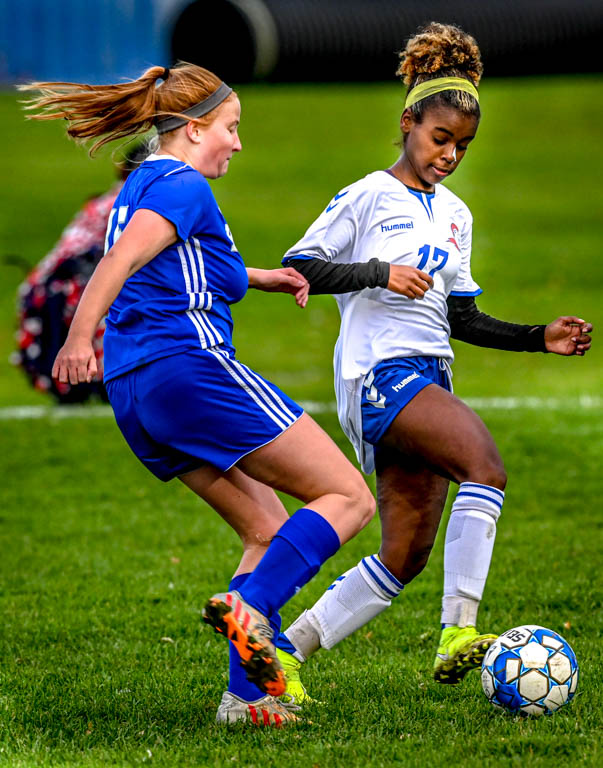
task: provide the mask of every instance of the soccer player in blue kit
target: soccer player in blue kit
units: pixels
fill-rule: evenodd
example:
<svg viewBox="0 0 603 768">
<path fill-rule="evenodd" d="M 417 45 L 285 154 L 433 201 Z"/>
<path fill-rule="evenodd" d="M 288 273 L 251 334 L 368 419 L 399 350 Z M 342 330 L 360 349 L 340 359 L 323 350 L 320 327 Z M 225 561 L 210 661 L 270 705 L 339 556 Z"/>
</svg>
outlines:
<svg viewBox="0 0 603 768">
<path fill-rule="evenodd" d="M 212 597 L 204 608 L 204 620 L 231 640 L 230 682 L 218 709 L 217 722 L 246 721 L 270 727 L 296 723 L 295 711 L 276 699 L 285 689 L 284 675 L 270 638 L 280 630 L 279 608 L 319 570 L 321 564 L 373 517 L 375 502 L 361 475 L 317 424 L 280 390 L 235 358 L 230 305 L 242 299 L 248 287 L 293 293 L 299 306 L 306 305 L 308 284 L 293 268 L 247 270 L 206 179 L 216 179 L 226 174 L 232 155 L 242 149 L 239 138 L 240 104 L 236 94 L 214 74 L 198 66 L 183 64 L 171 69 L 152 67 L 135 81 L 107 86 L 61 83 L 33 83 L 22 88 L 42 92 L 29 104 L 38 119 L 67 119 L 69 136 L 78 139 L 97 139 L 91 151 L 109 141 L 157 128 L 158 138 L 152 152 L 128 178 L 110 213 L 105 252 L 84 292 L 65 343 L 54 363 L 53 377 L 60 382 L 89 382 L 97 371 L 91 340 L 99 321 L 109 307 L 104 340 L 104 382 L 118 425 L 134 453 L 153 474 L 165 481 L 176 477 L 215 508 L 241 537 L 244 553 L 227 592 Z M 300 499 L 305 505 L 289 518 L 274 488 Z"/>
<path fill-rule="evenodd" d="M 403 153 L 390 169 L 376 171 L 340 191 L 302 238 L 282 259 L 309 278 L 311 293 L 334 293 L 340 310 L 341 328 L 335 351 L 335 381 L 340 421 L 366 473 L 376 471 L 378 505 L 382 528 L 381 549 L 338 578 L 310 610 L 304 612 L 278 640 L 278 652 L 288 678 L 287 698 L 300 703 L 307 697 L 300 679 L 300 665 L 320 647 L 329 649 L 383 611 L 425 567 L 434 541 L 451 481 L 458 484 L 445 539 L 441 636 L 434 663 L 435 681 L 455 684 L 480 663 L 496 636 L 477 631 L 477 614 L 492 556 L 497 522 L 503 506 L 506 475 L 497 447 L 481 419 L 451 392 L 451 338 L 490 348 L 583 356 L 589 348 L 592 325 L 575 316 L 561 317 L 546 326 L 509 324 L 479 312 L 474 299 L 481 291 L 470 270 L 472 218 L 467 206 L 441 183 L 455 171 L 476 134 L 480 117 L 478 86 L 483 69 L 476 41 L 455 26 L 432 23 L 406 44 L 399 72 L 409 89 L 401 120 Z"/>
</svg>

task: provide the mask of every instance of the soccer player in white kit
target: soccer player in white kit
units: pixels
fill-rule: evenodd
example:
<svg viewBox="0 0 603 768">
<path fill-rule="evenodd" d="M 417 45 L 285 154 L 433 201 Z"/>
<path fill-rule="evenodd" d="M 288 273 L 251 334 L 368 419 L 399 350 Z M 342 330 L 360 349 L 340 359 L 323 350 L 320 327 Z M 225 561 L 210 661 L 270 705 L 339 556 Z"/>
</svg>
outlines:
<svg viewBox="0 0 603 768">
<path fill-rule="evenodd" d="M 287 697 L 300 703 L 306 695 L 299 677 L 300 664 L 320 647 L 329 649 L 385 609 L 427 563 L 445 503 L 450 479 L 459 485 L 446 532 L 441 637 L 433 669 L 436 681 L 455 684 L 480 663 L 495 634 L 480 634 L 476 627 L 478 609 L 487 577 L 506 484 L 505 470 L 495 443 L 479 416 L 452 394 L 450 337 L 482 346 L 519 351 L 547 351 L 565 355 L 582 355 L 589 349 L 591 325 L 576 317 L 561 317 L 548 325 L 524 326 L 504 322 L 480 313 L 474 299 L 482 291 L 471 275 L 472 216 L 464 202 L 440 183 L 455 171 L 476 134 L 480 117 L 478 87 L 482 66 L 476 41 L 457 27 L 432 23 L 407 43 L 399 71 L 409 88 L 401 123 L 403 154 L 390 169 L 376 171 L 338 192 L 321 215 L 282 260 L 308 277 L 311 293 L 334 293 L 341 313 L 341 328 L 334 355 L 335 377 L 339 419 L 366 473 L 376 470 L 378 506 L 382 525 L 382 548 L 337 579 L 312 608 L 301 615 L 279 638 L 278 653 L 288 678 Z"/>
</svg>

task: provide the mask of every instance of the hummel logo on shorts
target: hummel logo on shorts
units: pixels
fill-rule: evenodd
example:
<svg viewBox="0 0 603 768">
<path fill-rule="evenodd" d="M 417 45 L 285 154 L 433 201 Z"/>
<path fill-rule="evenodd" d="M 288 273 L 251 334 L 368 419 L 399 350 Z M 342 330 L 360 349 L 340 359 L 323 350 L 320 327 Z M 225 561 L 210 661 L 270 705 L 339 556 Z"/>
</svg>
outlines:
<svg viewBox="0 0 603 768">
<path fill-rule="evenodd" d="M 411 374 L 405 378 L 399 383 L 392 386 L 392 389 L 397 392 L 404 388 L 407 384 L 416 379 L 420 377 L 416 372 Z"/>
</svg>

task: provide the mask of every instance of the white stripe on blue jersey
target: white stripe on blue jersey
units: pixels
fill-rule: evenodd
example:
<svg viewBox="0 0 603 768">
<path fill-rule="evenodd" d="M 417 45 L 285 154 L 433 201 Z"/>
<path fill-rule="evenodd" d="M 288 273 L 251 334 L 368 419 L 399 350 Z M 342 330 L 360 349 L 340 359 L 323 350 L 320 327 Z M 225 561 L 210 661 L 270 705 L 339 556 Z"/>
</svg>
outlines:
<svg viewBox="0 0 603 768">
<path fill-rule="evenodd" d="M 168 177 L 174 173 L 186 168 L 188 166 L 185 164 L 183 164 L 165 174 L 164 173 L 164 177 Z"/>
<path fill-rule="evenodd" d="M 204 329 L 209 343 L 208 346 L 212 347 L 223 343 L 224 340 L 220 334 L 212 324 L 207 313 L 197 310 L 193 310 L 189 313 L 197 318 Z"/>
<path fill-rule="evenodd" d="M 128 278 L 109 310 L 105 338 L 105 380 L 110 381 L 114 377 L 159 358 L 192 348 L 207 348 L 221 344 L 232 351 L 232 319 L 230 305 L 243 297 L 249 284 L 244 263 L 234 245 L 230 231 L 206 180 L 197 170 L 170 156 L 151 155 L 127 179 L 114 205 L 107 232 L 107 248 L 112 248 L 132 216 L 140 209 L 152 212 L 171 222 L 177 232 L 176 240 Z"/>
<path fill-rule="evenodd" d="M 202 349 L 207 349 L 208 345 L 206 337 L 205 332 L 195 314 L 191 311 L 187 311 L 186 314 L 191 321 L 198 335 L 200 343 Z"/>
<path fill-rule="evenodd" d="M 198 292 L 198 284 L 197 273 L 189 243 L 185 241 L 186 255 L 182 247 L 178 246 L 178 252 L 182 268 L 185 285 L 189 298 L 189 310 L 186 314 L 194 325 L 203 349 L 213 346 L 224 341 L 222 337 L 213 326 L 210 321 L 199 312 L 194 310 L 211 308 L 212 300 L 211 294 Z M 189 270 L 189 262 L 193 275 L 193 284 L 192 286 Z M 186 257 L 190 257 L 190 263 Z M 200 306 L 195 307 L 196 303 Z"/>
<path fill-rule="evenodd" d="M 201 291 L 205 292 L 207 288 L 207 283 L 205 275 L 205 271 L 203 259 L 203 255 L 201 247 L 199 240 L 193 237 L 192 239 L 195 249 L 197 259 L 199 267 L 199 271 L 201 280 Z"/>
</svg>

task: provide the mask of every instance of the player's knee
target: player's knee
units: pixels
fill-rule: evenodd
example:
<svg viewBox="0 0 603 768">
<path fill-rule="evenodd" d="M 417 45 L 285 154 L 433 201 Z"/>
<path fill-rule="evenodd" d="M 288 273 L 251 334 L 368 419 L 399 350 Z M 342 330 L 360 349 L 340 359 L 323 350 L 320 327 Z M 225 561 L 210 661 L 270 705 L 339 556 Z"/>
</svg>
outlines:
<svg viewBox="0 0 603 768">
<path fill-rule="evenodd" d="M 497 453 L 493 455 L 483 455 L 478 458 L 468 470 L 461 481 L 473 482 L 499 489 L 504 491 L 507 481 L 507 476 L 503 462 L 500 456 Z"/>
<path fill-rule="evenodd" d="M 485 466 L 482 472 L 483 479 L 479 480 L 482 484 L 502 490 L 505 489 L 507 481 L 507 475 L 502 461 L 499 457 L 498 461 L 492 461 Z"/>
<path fill-rule="evenodd" d="M 268 548 L 274 537 L 282 525 L 282 521 L 276 521 L 272 524 L 265 524 L 260 528 L 251 528 L 239 533 L 240 538 L 245 552 L 257 551 L 261 557 Z"/>
<path fill-rule="evenodd" d="M 376 512 L 376 500 L 359 472 L 355 472 L 347 489 L 346 496 L 348 503 L 349 514 L 353 516 L 357 531 L 359 531 L 367 525 L 374 516 Z"/>
<path fill-rule="evenodd" d="M 376 513 L 376 500 L 372 493 L 364 483 L 364 510 L 361 527 L 365 526 L 372 520 Z"/>
</svg>

